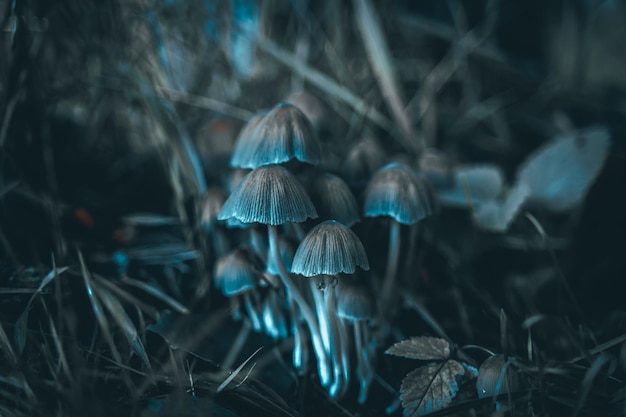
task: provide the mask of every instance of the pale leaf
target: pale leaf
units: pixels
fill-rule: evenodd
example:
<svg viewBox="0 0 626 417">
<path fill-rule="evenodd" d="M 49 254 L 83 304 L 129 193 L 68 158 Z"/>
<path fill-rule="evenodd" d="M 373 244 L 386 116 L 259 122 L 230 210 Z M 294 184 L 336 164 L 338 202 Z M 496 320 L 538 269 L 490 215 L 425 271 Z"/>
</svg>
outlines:
<svg viewBox="0 0 626 417">
<path fill-rule="evenodd" d="M 527 184 L 530 190 L 529 201 L 555 212 L 565 211 L 573 208 L 581 203 L 590 187 L 600 172 L 608 155 L 610 146 L 610 134 L 605 128 L 596 127 L 587 129 L 576 134 L 558 137 L 532 154 L 519 169 L 517 177 L 519 182 Z"/>
<path fill-rule="evenodd" d="M 516 184 L 507 194 L 503 200 L 497 200 L 489 201 L 476 205 L 472 213 L 475 223 L 480 227 L 484 229 L 496 232 L 505 232 L 517 215 L 527 199 L 530 193 L 530 189 L 525 183 L 521 182 Z"/>
<path fill-rule="evenodd" d="M 450 354 L 450 348 L 449 343 L 444 339 L 424 336 L 422 337 L 413 337 L 410 339 L 399 342 L 387 349 L 385 353 L 388 354 L 412 359 L 425 360 L 443 360 L 449 358 Z"/>
<path fill-rule="evenodd" d="M 458 381 L 464 374 L 465 370 L 459 362 L 452 360 L 441 363 L 434 363 L 418 368 L 411 372 L 403 379 L 400 392 L 400 397 L 404 411 L 404 416 L 420 416 L 437 411 L 446 407 L 450 404 L 458 392 L 459 388 Z"/>
</svg>

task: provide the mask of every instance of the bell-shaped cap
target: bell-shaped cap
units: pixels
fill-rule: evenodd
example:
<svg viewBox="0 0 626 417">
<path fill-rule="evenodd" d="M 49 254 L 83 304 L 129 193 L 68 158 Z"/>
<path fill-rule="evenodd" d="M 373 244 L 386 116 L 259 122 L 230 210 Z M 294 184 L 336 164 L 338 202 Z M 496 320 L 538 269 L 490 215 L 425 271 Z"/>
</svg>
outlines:
<svg viewBox="0 0 626 417">
<path fill-rule="evenodd" d="M 366 217 L 390 216 L 401 224 L 413 224 L 432 214 L 434 203 L 431 189 L 425 178 L 418 178 L 407 166 L 397 163 L 391 163 L 379 170 L 369 182 L 365 192 L 364 212 Z"/>
<path fill-rule="evenodd" d="M 336 220 L 341 223 L 349 227 L 360 220 L 359 209 L 356 199 L 347 184 L 339 177 L 328 173 L 327 173 L 318 176 L 311 186 L 310 191 L 311 198 L 319 214 L 322 219 Z"/>
<path fill-rule="evenodd" d="M 278 165 L 270 165 L 256 168 L 245 177 L 225 202 L 218 216 L 218 220 L 226 220 L 234 218 L 243 223 L 258 223 L 270 225 L 278 225 L 290 222 L 302 222 L 309 218 L 318 218 L 317 212 L 306 191 L 293 174 L 283 167 Z"/>
<path fill-rule="evenodd" d="M 205 228 L 210 229 L 215 224 L 218 215 L 226 199 L 226 193 L 220 188 L 216 187 L 212 187 L 205 193 L 201 215 L 201 223 Z"/>
<path fill-rule="evenodd" d="M 322 161 L 322 152 L 320 143 L 310 122 L 301 110 L 289 103 L 280 103 L 258 121 L 253 128 L 248 140 L 243 144 L 237 143 L 231 159 L 231 166 L 243 168 L 255 168 L 266 165 L 284 163 L 292 159 L 316 165 Z"/>
<path fill-rule="evenodd" d="M 349 283 L 341 281 L 337 285 L 337 315 L 350 321 L 368 320 L 374 318 L 376 314 L 376 301 L 372 293 L 364 282 L 353 282 Z"/>
<path fill-rule="evenodd" d="M 508 363 L 503 355 L 493 355 L 482 363 L 479 369 L 476 383 L 478 396 L 482 398 L 515 392 L 521 389 L 521 381 L 515 369 Z"/>
<path fill-rule="evenodd" d="M 326 274 L 331 275 L 342 273 L 351 274 L 356 272 L 356 265 L 366 270 L 370 268 L 363 245 L 357 235 L 348 227 L 331 219 L 319 224 L 309 231 L 297 249 L 292 263 L 291 272 L 309 277 Z"/>
<path fill-rule="evenodd" d="M 248 248 L 238 248 L 226 255 L 221 257 L 216 261 L 214 279 L 215 286 L 220 289 L 225 296 L 230 297 L 249 291 L 256 287 L 260 273 L 258 266 L 254 264 L 259 262 L 254 258 L 254 254 Z"/>
<path fill-rule="evenodd" d="M 258 135 L 258 128 L 267 113 L 264 112 L 253 115 L 243 127 L 236 138 L 235 145 L 231 156 L 230 163 L 231 167 L 238 167 L 243 168 L 244 161 L 247 161 L 253 157 L 252 153 L 256 148 L 259 136 Z"/>
<path fill-rule="evenodd" d="M 351 148 L 344 160 L 341 169 L 342 174 L 350 184 L 364 184 L 369 180 L 372 174 L 384 165 L 387 158 L 385 151 L 376 139 L 372 138 L 365 138 Z"/>
</svg>

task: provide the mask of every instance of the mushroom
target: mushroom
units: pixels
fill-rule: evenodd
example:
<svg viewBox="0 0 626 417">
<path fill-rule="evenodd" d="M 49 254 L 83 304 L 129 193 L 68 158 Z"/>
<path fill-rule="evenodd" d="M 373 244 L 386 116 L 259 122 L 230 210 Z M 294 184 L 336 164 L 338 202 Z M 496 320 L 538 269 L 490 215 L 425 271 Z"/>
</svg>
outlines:
<svg viewBox="0 0 626 417">
<path fill-rule="evenodd" d="M 348 386 L 349 378 L 349 365 L 348 342 L 345 326 L 336 317 L 335 285 L 325 281 L 325 277 L 332 276 L 336 282 L 336 275 L 343 273 L 352 275 L 356 270 L 357 266 L 365 270 L 369 270 L 369 263 L 363 246 L 357 235 L 348 227 L 334 220 L 330 220 L 319 224 L 309 231 L 295 253 L 291 269 L 292 273 L 303 275 L 307 277 L 322 276 L 324 295 L 325 314 L 319 310 L 321 303 L 319 299 L 319 292 L 313 291 L 318 306 L 318 317 L 325 332 L 325 345 L 331 358 L 335 361 L 333 368 L 334 381 L 329 388 L 330 395 L 334 397 L 341 395 Z"/>
<path fill-rule="evenodd" d="M 498 354 L 490 357 L 483 362 L 479 369 L 476 383 L 477 391 L 479 398 L 491 397 L 514 392 L 520 390 L 521 382 L 519 377 L 511 365 L 511 361 L 506 359 L 504 355 Z"/>
<path fill-rule="evenodd" d="M 336 220 L 349 227 L 360 220 L 358 204 L 352 192 L 346 183 L 338 176 L 329 173 L 325 173 L 318 176 L 314 181 L 310 188 L 310 195 L 313 202 L 318 211 L 320 218 Z"/>
<path fill-rule="evenodd" d="M 319 141 L 310 122 L 301 110 L 289 103 L 280 103 L 259 119 L 254 119 L 244 128 L 246 136 L 240 135 L 231 159 L 231 166 L 242 168 L 257 168 L 264 165 L 279 164 L 295 159 L 299 161 L 315 165 L 320 164 L 322 157 L 322 153 Z"/>
<path fill-rule="evenodd" d="M 253 329 L 256 331 L 262 331 L 262 322 L 254 302 L 251 297 L 251 291 L 255 289 L 260 276 L 260 271 L 258 267 L 255 263 L 254 254 L 247 248 L 238 248 L 228 254 L 219 258 L 215 264 L 214 285 L 221 290 L 224 295 L 229 298 L 237 297 L 235 300 L 242 299 Z"/>
<path fill-rule="evenodd" d="M 315 354 L 317 358 L 320 379 L 323 386 L 327 386 L 330 382 L 330 368 L 327 355 L 323 343 L 316 318 L 297 286 L 293 282 L 283 263 L 278 246 L 278 226 L 290 222 L 302 222 L 309 218 L 317 218 L 317 213 L 309 197 L 303 187 L 289 171 L 280 165 L 268 165 L 256 168 L 246 176 L 228 198 L 218 216 L 219 221 L 234 218 L 243 223 L 259 223 L 267 225 L 269 249 L 268 258 L 273 259 L 288 297 L 294 301 L 308 326 Z"/>
<path fill-rule="evenodd" d="M 358 401 L 361 405 L 366 401 L 369 388 L 374 377 L 374 374 L 371 363 L 371 354 L 369 331 L 367 321 L 373 319 L 376 313 L 376 301 L 373 295 L 367 286 L 363 283 L 352 282 L 350 283 L 344 281 L 337 284 L 337 314 L 341 319 L 352 323 L 355 350 L 357 361 L 357 374 L 360 385 L 360 389 Z"/>
<path fill-rule="evenodd" d="M 390 217 L 388 256 L 386 272 L 380 298 L 379 318 L 381 319 L 387 316 L 392 305 L 400 251 L 401 225 L 411 225 L 416 223 L 431 214 L 433 210 L 433 202 L 429 188 L 424 179 L 418 178 L 407 166 L 397 163 L 390 163 L 379 170 L 369 182 L 365 192 L 364 212 L 366 217 L 376 217 L 381 216 Z"/>
</svg>

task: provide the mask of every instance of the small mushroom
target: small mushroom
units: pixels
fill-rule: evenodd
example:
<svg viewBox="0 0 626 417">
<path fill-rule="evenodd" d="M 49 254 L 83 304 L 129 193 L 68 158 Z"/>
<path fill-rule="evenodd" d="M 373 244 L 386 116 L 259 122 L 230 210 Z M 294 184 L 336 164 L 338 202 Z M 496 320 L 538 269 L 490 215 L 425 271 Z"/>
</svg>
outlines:
<svg viewBox="0 0 626 417">
<path fill-rule="evenodd" d="M 360 220 L 358 204 L 352 192 L 346 183 L 339 177 L 330 173 L 326 173 L 321 175 L 317 176 L 310 188 L 310 196 L 321 218 L 336 220 L 349 227 Z"/>
<path fill-rule="evenodd" d="M 520 389 L 521 383 L 520 379 L 515 370 L 511 367 L 511 362 L 502 355 L 493 355 L 484 361 L 480 366 L 476 383 L 478 396 L 481 398 L 516 392 Z"/>
<path fill-rule="evenodd" d="M 425 179 L 419 178 L 407 166 L 397 163 L 390 163 L 378 171 L 370 181 L 365 192 L 364 212 L 366 217 L 376 217 L 383 216 L 391 218 L 390 229 L 387 267 L 380 298 L 380 307 L 379 314 L 381 319 L 385 318 L 393 307 L 394 290 L 400 251 L 401 225 L 412 225 L 430 215 L 433 211 L 433 199 L 428 185 Z"/>
<path fill-rule="evenodd" d="M 289 103 L 280 103 L 260 119 L 254 121 L 254 125 L 250 126 L 250 130 L 245 129 L 246 136 L 241 136 L 237 143 L 231 159 L 231 166 L 242 168 L 256 168 L 266 165 L 285 163 L 293 159 L 314 165 L 320 164 L 322 157 L 321 146 L 310 122 L 301 110 Z"/>
<path fill-rule="evenodd" d="M 367 321 L 373 319 L 376 314 L 376 301 L 373 295 L 365 283 L 355 281 L 351 283 L 345 282 L 340 282 L 337 286 L 337 313 L 340 318 L 349 322 L 352 324 L 355 351 L 357 360 L 357 374 L 360 385 L 360 389 L 358 401 L 361 405 L 366 401 L 369 388 L 374 377 L 371 361 L 372 360 L 369 331 Z"/>
<path fill-rule="evenodd" d="M 348 227 L 334 220 L 330 220 L 319 224 L 309 231 L 297 249 L 293 259 L 291 272 L 309 277 L 320 276 L 324 277 L 337 275 L 342 273 L 351 274 L 356 271 L 357 266 L 365 270 L 369 269 L 369 263 L 363 246 L 357 235 Z M 328 353 L 333 361 L 333 370 L 334 380 L 329 389 L 330 396 L 337 397 L 344 393 L 349 383 L 349 356 L 347 332 L 343 322 L 339 320 L 336 314 L 336 305 L 334 284 L 323 283 L 325 312 L 320 309 L 322 303 L 319 299 L 319 292 L 313 291 L 316 302 L 319 320 Z"/>
<path fill-rule="evenodd" d="M 309 218 L 317 218 L 317 213 L 309 197 L 303 187 L 289 171 L 280 165 L 267 165 L 255 169 L 246 176 L 228 198 L 218 216 L 219 221 L 234 218 L 244 223 L 257 223 L 266 224 L 268 228 L 268 238 L 269 248 L 268 259 L 273 259 L 288 296 L 295 302 L 308 326 L 317 360 L 320 377 L 323 386 L 327 386 L 330 382 L 330 369 L 329 360 L 324 347 L 316 318 L 302 294 L 292 280 L 283 263 L 278 245 L 279 240 L 277 226 L 290 222 L 302 222 Z"/>
<path fill-rule="evenodd" d="M 248 316 L 255 331 L 261 331 L 262 327 L 261 319 L 254 302 L 251 297 L 250 292 L 255 289 L 260 278 L 260 274 L 259 265 L 254 265 L 259 261 L 254 259 L 254 255 L 251 250 L 244 248 L 238 248 L 227 255 L 220 257 L 215 264 L 214 284 L 227 298 L 240 297 L 243 301 Z"/>
</svg>

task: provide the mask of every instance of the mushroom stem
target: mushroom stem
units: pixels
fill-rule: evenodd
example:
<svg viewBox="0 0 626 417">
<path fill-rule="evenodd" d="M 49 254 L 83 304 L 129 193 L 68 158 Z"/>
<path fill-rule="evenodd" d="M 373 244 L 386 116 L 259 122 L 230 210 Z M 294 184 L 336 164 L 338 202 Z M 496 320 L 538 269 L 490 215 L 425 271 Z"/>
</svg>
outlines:
<svg viewBox="0 0 626 417">
<path fill-rule="evenodd" d="M 247 292 L 242 295 L 244 307 L 246 311 L 252 327 L 254 331 L 258 332 L 262 330 L 262 321 L 256 308 L 254 301 L 252 300 L 250 292 Z"/>
<path fill-rule="evenodd" d="M 315 354 L 317 358 L 319 375 L 322 386 L 328 386 L 331 381 L 331 375 L 329 361 L 324 346 L 316 319 L 305 299 L 291 279 L 285 267 L 279 252 L 278 243 L 278 230 L 276 225 L 268 225 L 268 235 L 270 256 L 274 259 L 277 268 L 282 282 L 285 287 L 287 295 L 299 307 L 301 315 L 308 325 Z"/>
<path fill-rule="evenodd" d="M 307 370 L 308 355 L 308 351 L 300 323 L 300 315 L 292 299 L 289 302 L 289 306 L 292 317 L 293 348 L 292 355 L 292 362 L 294 366 L 299 372 L 301 374 L 305 374 Z"/>
<path fill-rule="evenodd" d="M 387 265 L 385 277 L 381 293 L 379 315 L 379 324 L 391 314 L 391 309 L 395 292 L 395 285 L 397 274 L 400 251 L 400 237 L 401 227 L 400 223 L 392 219 L 390 227 Z"/>
<path fill-rule="evenodd" d="M 330 324 L 326 310 L 326 306 L 323 293 L 317 288 L 316 279 L 309 279 L 310 289 L 313 297 L 321 335 L 326 351 L 330 353 L 331 349 L 331 341 L 332 337 Z"/>
<path fill-rule="evenodd" d="M 342 340 L 336 308 L 335 285 L 327 280 L 324 291 L 324 295 L 326 307 L 326 314 L 328 318 L 332 337 L 330 341 L 331 348 L 330 353 L 334 376 L 334 380 L 329 389 L 329 394 L 333 397 L 337 397 L 342 395 L 347 387 L 349 381 L 344 372 L 344 368 L 343 359 L 347 356 L 343 351 L 345 347 L 341 344 Z"/>
<path fill-rule="evenodd" d="M 369 346 L 368 346 L 366 341 L 367 325 L 365 321 L 359 320 L 353 322 L 353 327 L 357 360 L 357 373 L 360 384 L 360 390 L 358 399 L 358 403 L 362 405 L 366 401 L 369 388 L 373 378 L 373 373 L 370 364 Z"/>
</svg>

